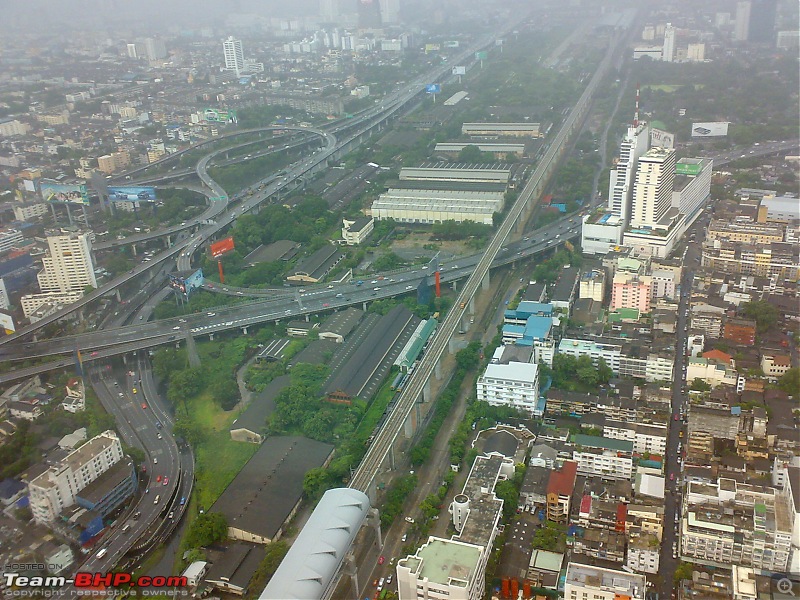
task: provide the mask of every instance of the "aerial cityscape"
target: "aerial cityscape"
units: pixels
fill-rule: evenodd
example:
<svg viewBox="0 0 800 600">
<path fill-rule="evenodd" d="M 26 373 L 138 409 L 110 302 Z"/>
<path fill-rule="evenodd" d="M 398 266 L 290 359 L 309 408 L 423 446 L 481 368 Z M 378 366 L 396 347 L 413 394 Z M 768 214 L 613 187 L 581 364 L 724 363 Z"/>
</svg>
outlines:
<svg viewBox="0 0 800 600">
<path fill-rule="evenodd" d="M 126 597 L 291 600 L 778 600 L 800 596 L 800 5 L 794 0 L 334 0 L 195 2 L 184 0 L 32 0 L 5 6 L 0 28 L 0 586 L 3 597 Z"/>
</svg>

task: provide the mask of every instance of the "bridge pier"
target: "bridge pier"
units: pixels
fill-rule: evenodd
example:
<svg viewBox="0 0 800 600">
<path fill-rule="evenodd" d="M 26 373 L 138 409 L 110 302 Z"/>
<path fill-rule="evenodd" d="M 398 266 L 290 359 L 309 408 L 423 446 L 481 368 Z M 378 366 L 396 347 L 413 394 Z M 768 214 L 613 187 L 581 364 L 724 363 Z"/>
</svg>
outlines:
<svg viewBox="0 0 800 600">
<path fill-rule="evenodd" d="M 121 303 L 122 300 L 121 295 L 120 289 L 118 286 L 115 290 L 115 295 L 117 302 Z"/>
<path fill-rule="evenodd" d="M 432 393 L 430 380 L 428 379 L 423 387 L 422 400 L 425 404 L 432 400 Z"/>
<path fill-rule="evenodd" d="M 212 341 L 214 340 L 214 333 L 212 332 L 213 333 L 209 333 L 209 340 Z"/>
<path fill-rule="evenodd" d="M 167 235 L 165 238 L 165 248 L 169 249 L 172 245 L 171 235 Z"/>
<path fill-rule="evenodd" d="M 244 327 L 242 327 L 242 331 L 243 335 L 247 335 L 248 333 L 248 327 L 246 326 Z"/>
<path fill-rule="evenodd" d="M 138 255 L 136 245 L 136 243 L 132 243 L 131 246 L 131 250 L 134 257 L 137 257 Z"/>
<path fill-rule="evenodd" d="M 362 303 L 362 309 L 365 313 L 367 310 L 368 306 L 366 301 Z"/>
<path fill-rule="evenodd" d="M 451 284 L 451 287 L 454 292 L 457 291 L 457 281 L 453 280 Z"/>
<path fill-rule="evenodd" d="M 481 286 L 484 291 L 489 290 L 490 286 L 490 273 L 491 272 L 487 271 L 481 282 Z"/>
<path fill-rule="evenodd" d="M 307 314 L 305 316 L 305 321 L 308 322 L 310 321 L 310 316 L 311 315 Z"/>
<path fill-rule="evenodd" d="M 192 368 L 197 368 L 201 366 L 201 362 L 196 346 L 194 338 L 189 331 L 186 335 L 187 352 L 189 363 Z M 211 334 L 211 339 L 213 339 L 213 334 Z"/>
<path fill-rule="evenodd" d="M 474 314 L 475 312 L 475 304 L 474 295 L 469 301 L 467 307 L 469 314 Z"/>
<path fill-rule="evenodd" d="M 434 374 L 437 380 L 442 380 L 441 360 L 440 358 L 436 363 L 434 367 Z"/>
</svg>

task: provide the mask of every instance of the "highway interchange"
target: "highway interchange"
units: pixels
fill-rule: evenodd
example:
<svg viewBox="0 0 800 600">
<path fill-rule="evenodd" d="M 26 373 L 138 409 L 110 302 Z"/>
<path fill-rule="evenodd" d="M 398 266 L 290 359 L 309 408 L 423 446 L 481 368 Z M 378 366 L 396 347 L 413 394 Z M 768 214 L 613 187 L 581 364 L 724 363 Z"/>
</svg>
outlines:
<svg viewBox="0 0 800 600">
<path fill-rule="evenodd" d="M 268 297 L 180 318 L 149 321 L 156 300 L 147 301 L 135 314 L 133 306 L 103 329 L 83 334 L 33 342 L 29 336 L 49 324 L 175 258 L 178 270 L 189 270 L 193 256 L 240 216 L 293 185 L 301 177 L 323 170 L 331 159 L 353 148 L 375 121 L 385 121 L 417 96 L 426 84 L 451 68 L 446 66 L 418 78 L 376 106 L 331 131 L 287 126 L 279 126 L 247 131 L 288 130 L 315 133 L 324 143 L 318 151 L 285 170 L 285 174 L 270 176 L 229 200 L 224 190 L 207 174 L 208 162 L 230 148 L 210 152 L 197 163 L 196 173 L 208 190 L 209 208 L 201 215 L 178 226 L 128 238 L 120 243 L 134 243 L 199 230 L 145 262 L 61 311 L 0 341 L 0 355 L 5 360 L 68 354 L 80 347 L 85 356 L 88 372 L 94 388 L 106 408 L 115 418 L 125 443 L 146 450 L 149 493 L 141 494 L 116 525 L 116 533 L 102 542 L 108 553 L 100 559 L 92 554 L 82 568 L 90 570 L 110 570 L 138 539 L 160 539 L 185 509 L 179 499 L 190 496 L 194 464 L 188 449 L 180 449 L 170 433 L 172 419 L 160 401 L 145 352 L 135 352 L 161 344 L 179 343 L 189 336 L 204 335 L 333 310 L 414 292 L 423 280 L 430 284 L 430 268 L 416 267 L 373 276 L 369 281 L 307 287 L 305 292 L 281 289 L 257 292 Z M 452 310 L 447 315 L 386 424 L 353 477 L 350 486 L 368 491 L 378 467 L 386 458 L 412 408 L 465 314 L 470 300 L 484 282 L 490 268 L 529 258 L 580 235 L 580 219 L 566 217 L 513 243 L 505 241 L 529 204 L 536 201 L 574 126 L 581 119 L 594 91 L 613 55 L 612 48 L 556 136 L 484 253 L 460 258 L 440 266 L 443 283 L 466 279 Z M 739 150 L 721 155 L 716 164 L 767 154 L 797 146 L 797 141 L 765 144 L 742 155 Z M 72 366 L 74 359 L 70 355 L 40 366 L 14 370 L 0 376 L 0 383 L 52 369 Z M 125 354 L 128 371 L 105 368 L 103 359 Z M 490 40 L 485 40 L 464 52 L 459 61 L 487 45 Z M 249 292 L 222 288 L 213 291 L 243 295 Z M 168 478 L 166 486 L 154 481 L 159 476 Z M 131 527 L 125 534 L 120 531 L 125 524 Z M 131 325 L 121 325 L 132 316 Z M 668 473 L 678 465 L 669 464 Z"/>
</svg>

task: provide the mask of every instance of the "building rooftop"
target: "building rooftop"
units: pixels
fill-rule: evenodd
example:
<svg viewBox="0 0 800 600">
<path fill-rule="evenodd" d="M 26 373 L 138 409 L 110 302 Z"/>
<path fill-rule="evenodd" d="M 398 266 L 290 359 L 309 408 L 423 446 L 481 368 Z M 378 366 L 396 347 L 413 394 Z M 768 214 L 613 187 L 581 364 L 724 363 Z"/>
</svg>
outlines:
<svg viewBox="0 0 800 600">
<path fill-rule="evenodd" d="M 244 429 L 259 434 L 266 430 L 266 421 L 268 417 L 275 409 L 275 399 L 282 390 L 290 385 L 290 375 L 283 375 L 276 378 L 264 387 L 263 391 L 253 395 L 249 405 L 247 407 L 230 426 L 231 431 Z"/>
<path fill-rule="evenodd" d="M 415 555 L 401 560 L 401 564 L 417 574 L 418 579 L 426 579 L 432 583 L 468 589 L 470 583 L 475 576 L 477 568 L 482 552 L 479 547 L 453 540 L 430 537 L 427 543 L 418 549 Z"/>
<path fill-rule="evenodd" d="M 494 495 L 494 489 L 499 477 L 501 464 L 507 459 L 494 455 L 489 457 L 483 456 L 478 456 L 475 461 L 462 491 L 470 500 L 470 510 L 469 515 L 460 533 L 452 538 L 464 542 L 486 547 L 499 520 L 503 502 Z M 489 489 L 489 494 L 483 491 Z"/>
<path fill-rule="evenodd" d="M 298 436 L 270 436 L 236 476 L 209 510 L 222 513 L 227 517 L 228 526 L 271 539 L 276 536 L 293 509 L 302 496 L 303 477 L 308 470 L 323 465 L 334 449 L 331 445 Z"/>
<path fill-rule="evenodd" d="M 547 494 L 557 494 L 561 496 L 570 496 L 574 491 L 577 474 L 577 463 L 573 461 L 564 461 L 560 469 L 551 471 L 547 487 Z"/>
<path fill-rule="evenodd" d="M 631 453 L 633 450 L 633 442 L 625 440 L 620 440 L 598 436 L 592 436 L 581 434 L 575 434 L 572 438 L 573 443 L 577 445 L 593 448 L 598 448 Z"/>
<path fill-rule="evenodd" d="M 117 462 L 108 470 L 77 493 L 76 496 L 92 504 L 96 504 L 102 500 L 107 494 L 119 486 L 121 482 L 131 478 L 134 466 L 131 460 L 123 460 Z"/>
<path fill-rule="evenodd" d="M 527 363 L 509 362 L 508 364 L 490 363 L 487 367 L 482 378 L 500 379 L 533 383 L 538 378 L 538 365 L 531 363 Z"/>
<path fill-rule="evenodd" d="M 326 334 L 330 334 L 344 338 L 353 330 L 364 315 L 364 311 L 354 307 L 349 307 L 344 310 L 334 313 L 323 322 L 318 330 L 321 337 Z"/>
<path fill-rule="evenodd" d="M 596 589 L 614 593 L 621 597 L 626 597 L 632 600 L 645 600 L 645 576 L 637 574 L 629 573 L 624 571 L 587 565 L 575 562 L 570 562 L 567 567 L 565 584 L 579 586 L 591 589 Z"/>
</svg>

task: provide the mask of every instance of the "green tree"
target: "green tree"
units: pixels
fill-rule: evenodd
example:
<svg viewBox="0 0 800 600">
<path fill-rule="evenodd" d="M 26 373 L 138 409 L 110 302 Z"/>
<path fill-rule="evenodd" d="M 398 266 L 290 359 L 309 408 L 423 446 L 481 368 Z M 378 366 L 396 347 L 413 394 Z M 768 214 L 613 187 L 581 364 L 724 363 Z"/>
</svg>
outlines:
<svg viewBox="0 0 800 600">
<path fill-rule="evenodd" d="M 692 578 L 693 569 L 691 564 L 686 562 L 681 562 L 676 569 L 674 575 L 674 580 L 677 585 L 683 580 Z"/>
<path fill-rule="evenodd" d="M 777 308 L 768 302 L 760 300 L 746 303 L 742 305 L 740 311 L 743 316 L 750 318 L 756 321 L 758 331 L 762 333 L 771 330 L 777 325 L 779 317 L 779 313 Z"/>
<path fill-rule="evenodd" d="M 320 467 L 311 469 L 305 473 L 303 484 L 303 490 L 306 497 L 315 502 L 330 486 L 332 482 L 328 470 Z"/>
<path fill-rule="evenodd" d="M 193 522 L 187 534 L 185 543 L 188 548 L 195 548 L 208 546 L 223 541 L 227 538 L 227 522 L 225 516 L 220 513 L 211 512 L 199 515 Z"/>
<path fill-rule="evenodd" d="M 266 546 L 266 551 L 265 555 L 250 581 L 247 596 L 248 600 L 253 600 L 258 597 L 269 582 L 288 551 L 289 547 L 285 541 L 280 540 L 271 543 Z"/>
<path fill-rule="evenodd" d="M 780 379 L 777 384 L 779 388 L 795 398 L 800 397 L 800 369 L 795 367 L 789 369 Z"/>
<path fill-rule="evenodd" d="M 704 392 L 709 391 L 713 388 L 711 385 L 702 379 L 698 378 L 695 378 L 690 385 L 690 389 L 696 391 Z"/>
</svg>

